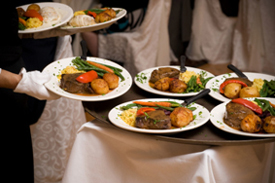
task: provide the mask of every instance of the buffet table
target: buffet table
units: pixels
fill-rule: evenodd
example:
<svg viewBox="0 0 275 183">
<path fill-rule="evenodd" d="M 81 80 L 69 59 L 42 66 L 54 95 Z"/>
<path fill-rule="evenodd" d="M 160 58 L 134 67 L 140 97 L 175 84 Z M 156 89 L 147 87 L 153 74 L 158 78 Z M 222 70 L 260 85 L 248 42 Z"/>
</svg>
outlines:
<svg viewBox="0 0 275 183">
<path fill-rule="evenodd" d="M 136 133 L 121 129 L 113 125 L 108 119 L 108 113 L 110 109 L 119 104 L 131 100 L 145 98 L 160 98 L 160 96 L 148 93 L 133 85 L 129 91 L 122 96 L 112 100 L 97 102 L 84 102 L 84 106 L 87 112 L 88 112 L 97 119 L 86 123 L 79 129 L 62 181 L 66 183 L 83 182 L 111 182 L 115 183 L 128 182 L 157 182 L 161 183 L 172 182 L 200 182 L 211 183 L 215 182 L 236 183 L 256 183 L 261 182 L 266 183 L 275 181 L 274 170 L 274 143 L 275 138 L 250 138 L 226 133 L 213 126 L 209 120 L 205 125 L 196 129 L 172 135 L 156 135 Z M 196 102 L 206 107 L 210 111 L 216 105 L 221 103 L 207 96 Z"/>
</svg>

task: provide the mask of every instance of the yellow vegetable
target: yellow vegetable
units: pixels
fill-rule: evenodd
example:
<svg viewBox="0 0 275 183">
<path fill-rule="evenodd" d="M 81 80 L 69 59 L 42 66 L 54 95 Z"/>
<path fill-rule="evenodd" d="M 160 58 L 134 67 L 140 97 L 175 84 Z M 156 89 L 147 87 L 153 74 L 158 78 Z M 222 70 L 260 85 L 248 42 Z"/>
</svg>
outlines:
<svg viewBox="0 0 275 183">
<path fill-rule="evenodd" d="M 255 79 L 254 78 L 253 83 L 252 87 L 258 88 L 257 89 L 260 93 L 260 89 L 261 90 L 264 83 L 265 82 L 261 79 Z"/>
<path fill-rule="evenodd" d="M 121 113 L 120 118 L 126 123 L 131 126 L 135 126 L 135 122 L 137 110 L 137 108 L 133 108 L 126 110 Z"/>
<path fill-rule="evenodd" d="M 197 76 L 198 79 L 199 75 L 200 74 L 198 74 L 193 71 L 187 71 L 183 73 L 180 73 L 179 80 L 181 80 L 185 82 L 187 84 L 193 75 Z"/>
<path fill-rule="evenodd" d="M 61 71 L 60 75 L 57 76 L 58 80 L 62 79 L 61 78 L 61 75 L 64 74 L 69 74 L 80 73 L 84 73 L 84 71 L 80 71 L 75 68 L 76 67 L 71 66 L 67 66 L 66 68 Z"/>
<path fill-rule="evenodd" d="M 36 28 L 42 26 L 43 22 L 41 21 L 37 18 L 29 18 L 26 22 L 26 27 L 29 28 Z"/>
<path fill-rule="evenodd" d="M 76 11 L 74 14 L 74 16 L 83 15 L 85 15 L 84 11 Z"/>
</svg>

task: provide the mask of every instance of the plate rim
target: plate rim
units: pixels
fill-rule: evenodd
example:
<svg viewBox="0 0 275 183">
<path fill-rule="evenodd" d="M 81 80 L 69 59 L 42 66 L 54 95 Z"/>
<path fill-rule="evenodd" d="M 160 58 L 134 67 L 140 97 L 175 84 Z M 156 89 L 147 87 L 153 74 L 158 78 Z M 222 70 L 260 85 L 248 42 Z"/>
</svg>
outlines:
<svg viewBox="0 0 275 183">
<path fill-rule="evenodd" d="M 223 77 L 230 74 L 234 76 L 232 77 L 238 77 L 234 72 L 229 72 L 231 73 L 227 73 L 216 76 L 210 80 L 206 83 L 206 88 L 209 88 L 210 90 L 210 91 L 209 95 L 213 98 L 221 102 L 224 102 L 232 100 L 230 99 L 229 99 L 223 96 L 219 93 L 216 92 L 211 89 L 214 87 L 211 87 L 215 84 L 215 80 L 221 77 Z M 242 72 L 246 75 L 251 75 L 256 74 L 265 75 L 269 77 L 274 77 L 275 80 L 275 76 L 273 76 L 269 74 L 253 72 Z M 273 98 L 271 97 L 265 97 L 268 98 Z M 226 77 L 229 78 L 233 76 L 231 76 L 230 77 Z"/>
<path fill-rule="evenodd" d="M 187 131 L 193 130 L 200 127 L 204 125 L 208 122 L 210 118 L 210 114 L 209 110 L 205 107 L 199 104 L 195 103 L 194 104 L 198 106 L 202 107 L 202 110 L 205 110 L 205 115 L 207 115 L 203 118 L 201 123 L 199 124 L 194 125 L 194 127 L 188 129 L 184 127 L 183 128 L 167 129 L 160 130 L 156 129 L 144 129 L 133 127 L 129 125 L 127 127 L 127 125 L 124 121 L 125 125 L 120 125 L 112 120 L 110 116 L 111 114 L 115 112 L 116 108 L 117 108 L 122 105 L 126 105 L 134 101 L 158 101 L 167 101 L 167 100 L 184 102 L 185 101 L 180 99 L 164 98 L 144 98 L 142 99 L 137 99 L 121 103 L 122 104 L 117 105 L 110 110 L 108 114 L 108 118 L 111 123 L 117 127 L 128 131 L 141 133 L 148 134 L 172 134 L 179 133 Z M 118 113 L 114 114 L 117 115 L 117 114 Z"/>
<path fill-rule="evenodd" d="M 225 108 L 225 105 L 231 101 L 230 99 L 230 101 L 226 101 L 222 103 L 221 103 L 213 108 L 210 112 L 210 120 L 213 125 L 220 130 L 221 130 L 228 133 L 241 136 L 252 137 L 257 138 L 262 137 L 266 138 L 275 137 L 275 134 L 260 134 L 252 133 L 236 130 L 235 130 L 226 124 L 224 122 L 222 118 L 222 122 L 219 121 L 218 123 L 217 119 L 214 116 L 213 112 L 217 113 L 217 110 L 223 107 Z M 266 97 L 254 97 L 250 98 L 245 98 L 251 100 L 256 98 L 261 99 L 270 100 L 270 99 L 275 101 L 275 99 L 274 98 Z M 223 112 L 223 116 L 225 111 L 225 109 Z M 223 127 L 224 125 L 226 127 Z M 223 126 L 221 126 L 222 124 Z M 221 128 L 222 127 L 224 128 Z M 228 129 L 230 130 L 227 130 Z"/>
<path fill-rule="evenodd" d="M 107 93 L 106 95 L 90 96 L 92 97 L 83 96 L 71 93 L 65 91 L 64 90 L 65 94 L 58 92 L 54 89 L 50 86 L 52 86 L 52 82 L 56 83 L 57 76 L 54 75 L 49 81 L 44 84 L 44 86 L 52 92 L 62 97 L 65 97 L 71 99 L 83 101 L 92 102 L 104 101 L 113 99 L 118 97 L 126 93 L 131 87 L 133 83 L 132 80 L 132 78 L 129 72 L 124 68 L 118 64 L 110 60 L 102 58 L 96 57 L 87 57 L 87 60 L 98 59 L 95 61 L 103 60 L 107 62 L 112 64 L 112 66 L 118 67 L 123 70 L 126 74 L 126 77 L 124 74 L 125 80 L 129 81 L 128 82 L 126 87 L 126 82 L 124 87 L 124 84 L 122 92 L 120 92 L 111 96 L 106 97 Z M 55 65 L 57 63 L 63 60 L 71 60 L 79 56 L 72 56 L 74 57 L 69 57 L 57 60 L 47 65 L 42 71 L 42 73 L 49 73 L 47 70 L 51 67 Z M 69 65 L 64 65 L 63 68 L 64 70 L 64 68 Z M 58 85 L 58 90 L 62 90 Z M 52 75 L 56 73 L 50 73 Z M 120 81 L 118 82 L 121 82 L 121 78 Z M 119 83 L 122 84 L 124 83 Z M 114 92 L 116 91 L 111 91 Z"/>
<path fill-rule="evenodd" d="M 173 66 L 160 66 L 149 68 L 139 72 L 135 75 L 134 80 L 135 84 L 141 89 L 145 91 L 150 93 L 159 95 L 169 97 L 188 97 L 197 95 L 200 92 L 190 92 L 185 94 L 173 93 L 159 91 L 151 88 L 149 89 L 142 87 L 142 84 L 138 81 L 136 81 L 136 76 L 142 73 L 143 72 L 149 72 L 149 70 L 153 70 L 151 72 L 155 69 L 161 68 L 164 67 L 171 67 L 179 69 L 180 66 L 176 66 L 172 65 Z M 187 70 L 189 69 L 193 69 L 197 70 L 204 71 L 211 76 L 208 77 L 215 77 L 215 75 L 210 72 L 206 71 L 206 70 L 193 67 L 190 67 L 186 66 Z M 146 81 L 147 84 L 149 80 L 149 77 Z M 205 88 L 207 88 L 206 86 Z"/>
<path fill-rule="evenodd" d="M 34 3 L 39 5 L 44 4 L 42 5 L 46 4 L 50 4 L 57 5 L 58 3 L 58 6 L 66 7 L 69 12 L 68 11 L 68 16 L 65 20 L 61 22 L 56 24 L 55 26 L 51 26 L 43 28 L 44 29 L 39 29 L 39 27 L 36 29 L 29 29 L 29 31 L 23 30 L 18 30 L 18 34 L 28 34 L 41 32 L 46 31 L 57 28 L 63 25 L 64 24 L 66 24 L 73 16 L 73 9 L 69 6 L 63 3 L 55 2 L 36 2 L 38 3 Z M 32 5 L 30 4 L 34 4 L 32 3 L 28 4 L 22 5 L 15 7 L 17 8 Z"/>
</svg>

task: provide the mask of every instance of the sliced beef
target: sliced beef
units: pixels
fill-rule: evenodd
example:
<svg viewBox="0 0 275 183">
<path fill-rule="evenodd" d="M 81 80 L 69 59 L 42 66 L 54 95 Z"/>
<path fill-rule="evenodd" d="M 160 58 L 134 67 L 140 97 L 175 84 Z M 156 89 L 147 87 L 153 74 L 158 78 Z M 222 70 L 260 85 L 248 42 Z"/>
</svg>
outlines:
<svg viewBox="0 0 275 183">
<path fill-rule="evenodd" d="M 224 122 L 231 127 L 237 129 L 237 130 L 241 130 L 240 124 L 241 126 L 241 121 L 249 114 L 254 114 L 254 112 L 248 108 L 244 106 L 241 104 L 230 102 L 226 105 L 226 113 L 224 117 Z"/>
<path fill-rule="evenodd" d="M 76 80 L 77 77 L 83 73 L 76 73 L 74 74 L 64 74 L 62 75 L 60 87 L 66 91 L 71 93 L 86 94 L 93 94 L 94 92 L 91 87 L 90 84 L 91 83 L 81 83 Z"/>
<path fill-rule="evenodd" d="M 180 73 L 181 72 L 177 69 L 169 67 L 162 67 L 164 68 L 160 68 L 155 70 L 151 73 L 150 82 L 154 83 L 160 79 L 164 78 L 165 77 L 174 78 L 178 78 Z"/>
<path fill-rule="evenodd" d="M 170 129 L 171 127 L 171 120 L 169 116 L 165 115 L 164 111 L 160 110 L 155 110 L 157 111 L 152 111 L 147 113 L 147 115 L 137 116 L 136 119 L 136 127 L 140 128 L 151 129 Z"/>
<path fill-rule="evenodd" d="M 235 77 L 233 78 L 228 78 L 224 81 L 231 80 L 237 80 L 241 81 L 245 83 L 249 86 L 252 86 L 253 84 L 253 82 L 249 80 L 244 78 Z"/>
</svg>

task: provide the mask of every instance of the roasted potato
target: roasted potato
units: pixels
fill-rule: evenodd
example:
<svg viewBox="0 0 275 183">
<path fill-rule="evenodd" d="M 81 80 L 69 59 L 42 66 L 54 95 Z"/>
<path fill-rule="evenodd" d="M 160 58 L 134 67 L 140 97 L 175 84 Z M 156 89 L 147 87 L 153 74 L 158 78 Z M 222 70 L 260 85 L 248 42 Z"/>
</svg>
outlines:
<svg viewBox="0 0 275 183">
<path fill-rule="evenodd" d="M 25 13 L 25 10 L 22 8 L 17 8 L 17 11 L 18 17 L 23 17 Z"/>
<path fill-rule="evenodd" d="M 231 99 L 236 98 L 240 97 L 239 96 L 239 93 L 241 89 L 242 85 L 237 83 L 231 83 L 227 84 L 224 88 L 224 95 L 229 98 Z"/>
<path fill-rule="evenodd" d="M 103 78 L 107 83 L 109 87 L 109 89 L 116 89 L 114 88 L 118 87 L 119 83 L 119 78 L 116 74 L 110 73 L 105 73 L 103 76 Z"/>
<path fill-rule="evenodd" d="M 170 115 L 172 125 L 176 127 L 183 127 L 188 125 L 193 119 L 193 114 L 191 110 L 184 107 L 179 107 L 175 108 L 173 112 Z"/>
<path fill-rule="evenodd" d="M 96 94 L 105 94 L 109 92 L 109 88 L 107 82 L 103 79 L 96 79 L 92 81 L 91 84 L 92 89 L 94 90 Z"/>
<path fill-rule="evenodd" d="M 260 97 L 260 94 L 258 90 L 256 89 L 258 88 L 252 87 L 245 87 L 241 89 L 239 95 L 240 98 L 256 97 Z"/>
<path fill-rule="evenodd" d="M 169 91 L 175 93 L 182 93 L 186 90 L 187 86 L 184 82 L 178 79 L 175 79 L 170 82 Z"/>
<path fill-rule="evenodd" d="M 264 121 L 263 128 L 265 132 L 270 133 L 275 133 L 275 116 L 269 116 L 265 118 Z"/>
<path fill-rule="evenodd" d="M 165 77 L 165 78 L 160 79 L 156 82 L 155 83 L 154 87 L 158 90 L 162 91 L 166 91 L 169 90 L 170 83 L 170 79 L 169 77 Z"/>
<path fill-rule="evenodd" d="M 253 132 L 258 132 L 260 131 L 262 126 L 262 122 L 259 116 L 258 116 L 254 114 L 248 114 L 241 122 L 241 129 L 246 132 L 255 133 Z"/>
<path fill-rule="evenodd" d="M 27 10 L 28 10 L 32 9 L 37 11 L 38 13 L 40 10 L 40 6 L 36 4 L 32 4 L 28 6 Z"/>
</svg>

